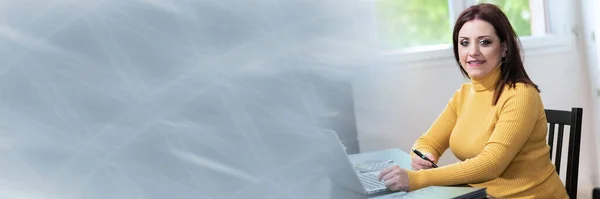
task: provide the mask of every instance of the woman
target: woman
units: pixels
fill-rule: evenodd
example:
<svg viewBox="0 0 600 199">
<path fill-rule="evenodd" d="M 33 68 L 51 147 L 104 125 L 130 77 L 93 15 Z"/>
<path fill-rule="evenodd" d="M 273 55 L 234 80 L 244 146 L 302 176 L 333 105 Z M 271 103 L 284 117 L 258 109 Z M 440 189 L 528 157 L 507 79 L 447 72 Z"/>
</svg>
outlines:
<svg viewBox="0 0 600 199">
<path fill-rule="evenodd" d="M 461 88 L 457 90 L 431 128 L 416 141 L 414 148 L 428 155 L 431 160 L 437 160 L 448 147 L 461 162 L 432 169 L 432 164 L 414 155 L 412 161 L 413 171 L 394 167 L 382 170 L 380 176 L 388 188 L 395 191 L 399 190 L 410 191 L 434 185 L 443 186 L 450 185 L 469 184 L 474 187 L 486 187 L 488 194 L 498 198 L 568 198 L 566 191 L 549 157 L 549 147 L 546 143 L 547 122 L 538 88 L 530 79 L 525 71 L 519 50 L 519 41 L 505 14 L 496 6 L 491 4 L 479 4 L 464 10 L 457 20 L 453 32 L 453 48 L 456 61 L 463 74 L 471 79 L 470 83 L 463 84 Z"/>
</svg>

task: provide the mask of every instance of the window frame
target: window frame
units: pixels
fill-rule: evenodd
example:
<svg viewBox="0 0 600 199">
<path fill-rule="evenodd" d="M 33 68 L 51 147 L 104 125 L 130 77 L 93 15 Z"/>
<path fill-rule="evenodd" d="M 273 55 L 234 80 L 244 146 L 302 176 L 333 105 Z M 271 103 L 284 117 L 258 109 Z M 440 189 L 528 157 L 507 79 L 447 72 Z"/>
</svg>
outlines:
<svg viewBox="0 0 600 199">
<path fill-rule="evenodd" d="M 572 29 L 567 22 L 571 20 L 563 17 L 557 17 L 553 18 L 552 16 L 564 16 L 567 14 L 565 2 L 542 0 L 529 0 L 543 5 L 546 34 L 535 36 L 519 36 L 521 42 L 523 55 L 532 55 L 543 53 L 556 53 L 569 51 L 572 46 L 571 43 Z M 424 61 L 429 61 L 454 59 L 452 44 L 439 44 L 435 45 L 427 45 L 415 47 L 403 48 L 382 51 L 379 55 L 392 63 L 398 63 Z M 477 0 L 448 0 L 449 6 L 449 19 L 452 28 L 457 17 L 462 11 L 472 5 L 475 5 Z M 549 15 L 550 11 L 553 15 Z"/>
</svg>

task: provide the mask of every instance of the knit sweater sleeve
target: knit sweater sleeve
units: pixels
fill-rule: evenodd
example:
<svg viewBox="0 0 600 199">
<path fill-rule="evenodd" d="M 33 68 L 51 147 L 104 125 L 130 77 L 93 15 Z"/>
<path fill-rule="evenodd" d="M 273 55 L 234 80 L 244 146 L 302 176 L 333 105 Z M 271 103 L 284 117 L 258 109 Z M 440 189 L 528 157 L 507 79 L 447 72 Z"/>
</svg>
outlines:
<svg viewBox="0 0 600 199">
<path fill-rule="evenodd" d="M 449 141 L 451 132 L 456 122 L 457 114 L 457 104 L 460 100 L 461 89 L 457 90 L 446 106 L 442 112 L 427 131 L 418 138 L 413 146 L 413 148 L 418 150 L 424 153 L 431 153 L 435 158 L 436 163 L 440 156 L 448 149 L 449 145 Z M 413 156 L 416 154 L 412 154 Z"/>
<path fill-rule="evenodd" d="M 518 87 L 502 94 L 508 96 L 503 104 L 498 104 L 500 108 L 497 122 L 488 141 L 486 142 L 482 151 L 475 157 L 459 162 L 437 168 L 417 171 L 412 171 L 408 170 L 409 184 L 410 191 L 434 185 L 443 186 L 486 182 L 494 179 L 501 175 L 530 137 L 531 133 L 538 118 L 541 105 L 541 99 L 538 92 L 532 88 Z M 451 114 L 443 115 L 442 121 L 451 121 L 455 119 Z"/>
</svg>

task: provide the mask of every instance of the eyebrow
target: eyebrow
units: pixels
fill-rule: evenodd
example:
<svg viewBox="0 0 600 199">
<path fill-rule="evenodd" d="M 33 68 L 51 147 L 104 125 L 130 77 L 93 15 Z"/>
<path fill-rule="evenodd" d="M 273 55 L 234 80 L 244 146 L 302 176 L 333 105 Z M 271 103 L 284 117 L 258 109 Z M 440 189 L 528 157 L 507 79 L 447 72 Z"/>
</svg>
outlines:
<svg viewBox="0 0 600 199">
<path fill-rule="evenodd" d="M 481 35 L 483 36 L 479 36 L 478 38 L 491 37 L 490 35 Z M 464 39 L 469 39 L 469 38 L 464 36 L 460 36 L 459 38 Z"/>
</svg>

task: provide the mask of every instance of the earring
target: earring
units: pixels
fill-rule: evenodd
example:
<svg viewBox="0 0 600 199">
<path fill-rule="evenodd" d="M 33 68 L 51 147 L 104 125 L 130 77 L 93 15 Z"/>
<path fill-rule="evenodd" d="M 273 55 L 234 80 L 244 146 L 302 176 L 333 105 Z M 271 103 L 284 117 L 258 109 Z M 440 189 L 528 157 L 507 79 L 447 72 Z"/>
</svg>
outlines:
<svg viewBox="0 0 600 199">
<path fill-rule="evenodd" d="M 503 56 L 501 60 L 503 62 L 501 63 L 506 63 L 507 59 L 507 57 Z"/>
</svg>

